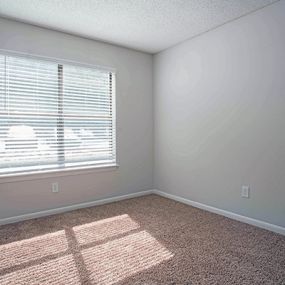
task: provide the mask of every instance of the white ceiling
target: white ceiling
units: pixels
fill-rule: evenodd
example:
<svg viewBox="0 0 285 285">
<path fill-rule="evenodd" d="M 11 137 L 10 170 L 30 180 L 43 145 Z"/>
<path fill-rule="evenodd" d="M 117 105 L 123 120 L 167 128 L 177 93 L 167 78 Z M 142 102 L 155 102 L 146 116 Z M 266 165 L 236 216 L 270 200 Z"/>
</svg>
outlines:
<svg viewBox="0 0 285 285">
<path fill-rule="evenodd" d="M 151 53 L 155 53 L 214 28 L 220 25 L 256 10 L 279 0 L 0 0 L 0 16 L 40 26 L 62 31 L 81 36 L 124 46 Z"/>
</svg>

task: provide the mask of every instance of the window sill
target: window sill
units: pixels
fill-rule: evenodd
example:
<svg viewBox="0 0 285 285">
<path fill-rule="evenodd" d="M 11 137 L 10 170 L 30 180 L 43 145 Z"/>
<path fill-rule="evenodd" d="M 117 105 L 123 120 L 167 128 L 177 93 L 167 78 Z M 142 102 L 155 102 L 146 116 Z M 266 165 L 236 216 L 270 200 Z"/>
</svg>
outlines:
<svg viewBox="0 0 285 285">
<path fill-rule="evenodd" d="M 14 174 L 6 174 L 0 175 L 0 184 L 17 182 L 34 180 L 50 178 L 59 177 L 73 176 L 78 175 L 83 175 L 92 173 L 97 172 L 113 171 L 117 169 L 118 169 L 119 165 L 117 164 L 106 164 L 108 165 L 89 166 L 72 168 L 60 169 L 47 170 L 31 172 L 26 172 Z"/>
</svg>

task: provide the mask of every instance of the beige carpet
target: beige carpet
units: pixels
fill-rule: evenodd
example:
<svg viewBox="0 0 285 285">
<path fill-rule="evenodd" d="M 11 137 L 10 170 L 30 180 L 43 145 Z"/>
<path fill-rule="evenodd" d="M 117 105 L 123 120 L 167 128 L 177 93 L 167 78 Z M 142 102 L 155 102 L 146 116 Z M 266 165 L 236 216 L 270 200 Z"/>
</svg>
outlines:
<svg viewBox="0 0 285 285">
<path fill-rule="evenodd" d="M 52 285 L 69 284 L 117 284 L 172 285 L 181 284 L 185 285 L 204 284 L 255 284 L 278 285 L 285 284 L 285 237 L 188 206 L 154 195 L 123 201 L 102 206 L 84 209 L 62 214 L 0 227 L 0 285 L 47 284 Z"/>
</svg>

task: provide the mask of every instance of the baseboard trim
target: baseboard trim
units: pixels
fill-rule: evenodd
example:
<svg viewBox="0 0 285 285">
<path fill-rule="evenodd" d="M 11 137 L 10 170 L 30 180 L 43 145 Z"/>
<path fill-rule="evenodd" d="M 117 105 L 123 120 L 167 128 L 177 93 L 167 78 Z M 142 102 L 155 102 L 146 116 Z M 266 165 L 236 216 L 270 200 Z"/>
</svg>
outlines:
<svg viewBox="0 0 285 285">
<path fill-rule="evenodd" d="M 153 193 L 163 197 L 171 199 L 191 206 L 211 212 L 217 214 L 236 220 L 242 222 L 267 230 L 283 235 L 285 235 L 285 228 L 280 226 L 269 223 L 259 220 L 251 218 L 241 215 L 228 211 L 217 208 L 204 204 L 197 202 L 178 196 L 171 194 L 158 190 L 157 191 L 156 189 L 151 192 Z"/>
<path fill-rule="evenodd" d="M 285 228 L 280 226 L 269 223 L 241 215 L 228 211 L 197 202 L 175 195 L 171 194 L 155 189 L 147 190 L 129 194 L 102 199 L 76 204 L 71 205 L 58 208 L 40 211 L 6 218 L 0 219 L 0 225 L 9 224 L 31 219 L 36 218 L 58 214 L 70 211 L 89 207 L 102 205 L 110 203 L 124 200 L 143 196 L 147 195 L 154 194 L 170 199 L 201 209 L 217 214 L 264 229 L 280 234 L 285 236 Z"/>
<path fill-rule="evenodd" d="M 103 199 L 87 202 L 76 204 L 65 206 L 63 207 L 46 210 L 21 215 L 0 219 L 0 225 L 2 225 L 14 223 L 22 221 L 31 219 L 36 218 L 58 214 L 70 211 L 84 208 L 106 204 L 119 201 L 143 196 L 148 195 L 153 193 L 153 190 L 144 190 L 146 191 L 142 191 L 134 193 Z"/>
</svg>

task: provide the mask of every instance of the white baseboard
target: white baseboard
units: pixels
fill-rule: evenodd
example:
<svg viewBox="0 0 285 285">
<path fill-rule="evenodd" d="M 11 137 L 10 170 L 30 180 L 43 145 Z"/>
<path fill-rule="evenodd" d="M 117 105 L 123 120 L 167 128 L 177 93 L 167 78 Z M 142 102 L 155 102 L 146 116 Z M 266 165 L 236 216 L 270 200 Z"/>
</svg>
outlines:
<svg viewBox="0 0 285 285">
<path fill-rule="evenodd" d="M 103 199 L 91 201 L 62 207 L 53 209 L 45 210 L 37 212 L 31 213 L 0 219 L 0 225 L 8 224 L 26 220 L 57 214 L 70 211 L 79 209 L 84 208 L 101 205 L 128 199 L 148 195 L 153 193 L 153 190 L 144 190 L 146 191 L 142 191 L 134 193 Z"/>
<path fill-rule="evenodd" d="M 120 196 L 103 199 L 77 204 L 67 206 L 58 208 L 52 209 L 11 217 L 0 219 L 0 225 L 8 224 L 31 219 L 36 218 L 57 214 L 74 210 L 95 206 L 106 204 L 119 201 L 143 196 L 151 194 L 154 194 L 177 201 L 191 206 L 224 216 L 245 223 L 274 232 L 285 235 L 285 228 L 277 225 L 272 224 L 259 220 L 240 215 L 235 213 L 217 208 L 204 204 L 171 194 L 156 189 L 152 189 Z"/>
<path fill-rule="evenodd" d="M 242 222 L 261 228 L 284 235 L 285 235 L 285 228 L 277 225 L 272 224 L 259 220 L 240 215 L 235 213 L 217 208 L 210 206 L 184 198 L 171 194 L 158 190 L 153 190 L 152 193 L 159 195 L 163 197 L 171 199 L 188 205 L 208 211 L 214 213 L 233 219 Z"/>
</svg>

